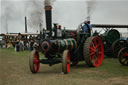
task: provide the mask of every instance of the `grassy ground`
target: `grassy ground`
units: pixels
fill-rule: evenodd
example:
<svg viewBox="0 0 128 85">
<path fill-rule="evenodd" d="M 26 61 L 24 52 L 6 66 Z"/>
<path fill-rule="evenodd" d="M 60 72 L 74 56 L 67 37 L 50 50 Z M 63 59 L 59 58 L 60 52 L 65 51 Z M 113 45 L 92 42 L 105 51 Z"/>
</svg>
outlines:
<svg viewBox="0 0 128 85">
<path fill-rule="evenodd" d="M 28 61 L 30 53 L 29 51 L 19 52 L 15 52 L 14 49 L 0 49 L 0 85 L 128 85 L 128 67 L 124 66 L 121 65 L 118 61 L 118 59 L 106 58 L 105 57 L 103 63 L 100 67 L 96 68 L 89 68 L 84 62 L 80 62 L 77 66 L 71 67 L 70 73 L 66 75 L 61 74 L 61 64 L 53 65 L 55 66 L 50 67 L 47 65 L 45 65 L 41 64 L 40 68 L 39 73 L 35 74 L 32 74 L 29 69 L 29 63 Z"/>
</svg>

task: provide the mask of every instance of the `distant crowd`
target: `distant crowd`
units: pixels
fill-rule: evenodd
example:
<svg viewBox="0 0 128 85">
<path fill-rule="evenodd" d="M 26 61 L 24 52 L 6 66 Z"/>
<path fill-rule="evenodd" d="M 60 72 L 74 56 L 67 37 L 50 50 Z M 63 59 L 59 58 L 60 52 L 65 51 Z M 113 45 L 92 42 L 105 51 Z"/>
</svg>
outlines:
<svg viewBox="0 0 128 85">
<path fill-rule="evenodd" d="M 32 50 L 35 48 L 33 47 L 38 45 L 37 41 L 33 40 L 27 41 L 18 40 L 14 42 L 10 42 L 6 43 L 3 39 L 1 42 L 0 40 L 0 48 L 14 48 L 16 52 L 27 50 L 33 51 Z"/>
</svg>

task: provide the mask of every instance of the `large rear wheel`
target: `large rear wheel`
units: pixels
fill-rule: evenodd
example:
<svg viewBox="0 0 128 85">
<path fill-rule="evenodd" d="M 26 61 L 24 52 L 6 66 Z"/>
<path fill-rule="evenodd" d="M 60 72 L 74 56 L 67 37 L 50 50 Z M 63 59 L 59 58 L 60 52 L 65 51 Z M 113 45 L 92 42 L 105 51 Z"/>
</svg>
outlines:
<svg viewBox="0 0 128 85">
<path fill-rule="evenodd" d="M 119 61 L 122 65 L 128 66 L 128 48 L 126 47 L 124 48 L 123 48 L 119 51 L 118 55 Z"/>
<path fill-rule="evenodd" d="M 83 50 L 83 54 L 85 61 L 87 64 L 88 65 L 93 67 L 97 67 L 101 65 L 104 57 L 104 50 L 102 40 L 97 36 L 93 36 L 95 37 L 90 37 L 85 41 Z"/>
<path fill-rule="evenodd" d="M 39 70 L 40 65 L 39 58 L 39 52 L 35 50 L 34 49 L 31 53 L 31 56 L 29 58 L 29 66 L 32 73 L 37 73 Z"/>
<path fill-rule="evenodd" d="M 64 74 L 65 74 L 69 73 L 70 69 L 70 52 L 68 50 L 64 50 L 62 57 L 62 70 Z"/>
</svg>

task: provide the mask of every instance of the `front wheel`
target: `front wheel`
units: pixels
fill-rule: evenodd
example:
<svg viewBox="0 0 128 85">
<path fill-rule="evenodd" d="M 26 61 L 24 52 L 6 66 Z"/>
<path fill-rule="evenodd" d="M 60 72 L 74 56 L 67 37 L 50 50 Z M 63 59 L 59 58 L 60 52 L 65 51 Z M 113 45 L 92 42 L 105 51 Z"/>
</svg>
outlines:
<svg viewBox="0 0 128 85">
<path fill-rule="evenodd" d="M 35 50 L 34 49 L 31 53 L 31 56 L 29 58 L 29 66 L 32 73 L 37 73 L 39 70 L 40 65 L 39 58 L 39 52 Z"/>
<path fill-rule="evenodd" d="M 69 73 L 70 69 L 70 52 L 68 50 L 64 50 L 62 57 L 62 70 L 64 74 L 65 74 Z"/>
</svg>

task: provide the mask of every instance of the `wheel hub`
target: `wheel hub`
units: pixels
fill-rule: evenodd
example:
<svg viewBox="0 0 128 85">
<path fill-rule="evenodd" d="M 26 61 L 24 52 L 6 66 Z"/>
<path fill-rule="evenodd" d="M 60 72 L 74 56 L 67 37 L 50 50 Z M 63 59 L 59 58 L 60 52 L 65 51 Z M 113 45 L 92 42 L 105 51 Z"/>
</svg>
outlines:
<svg viewBox="0 0 128 85">
<path fill-rule="evenodd" d="M 70 61 L 70 60 L 68 60 L 67 62 L 69 65 Z"/>
<path fill-rule="evenodd" d="M 95 52 L 95 54 L 98 54 L 98 49 L 96 49 Z"/>
</svg>

